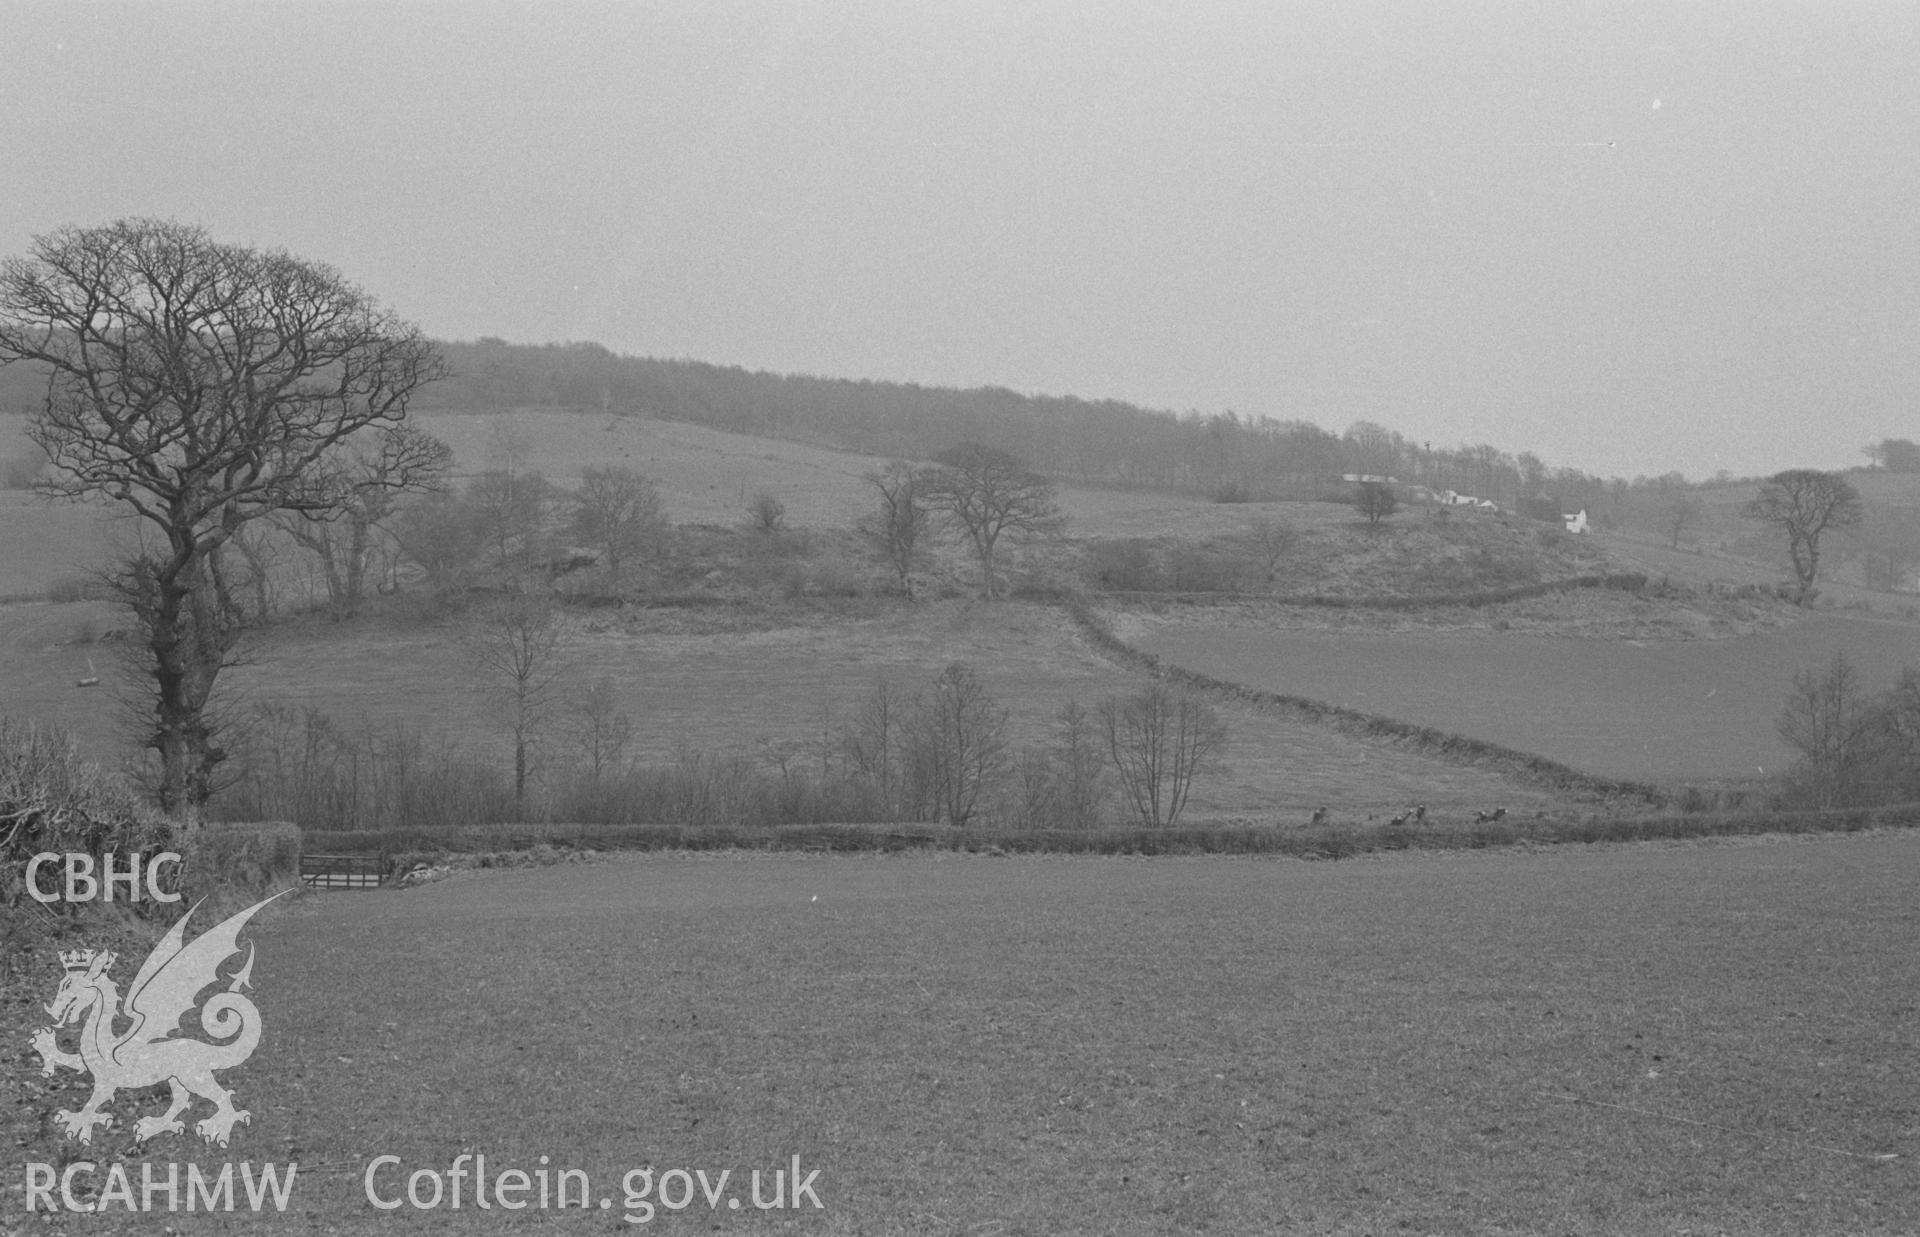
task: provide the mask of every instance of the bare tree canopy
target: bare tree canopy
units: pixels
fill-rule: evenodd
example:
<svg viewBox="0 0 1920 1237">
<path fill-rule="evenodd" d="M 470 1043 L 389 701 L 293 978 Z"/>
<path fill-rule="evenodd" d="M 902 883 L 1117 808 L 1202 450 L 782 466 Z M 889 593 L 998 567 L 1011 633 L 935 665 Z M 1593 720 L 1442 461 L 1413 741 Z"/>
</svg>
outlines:
<svg viewBox="0 0 1920 1237">
<path fill-rule="evenodd" d="M 583 468 L 581 488 L 575 496 L 574 525 L 576 537 L 604 552 L 609 578 L 617 585 L 623 565 L 648 551 L 657 541 L 665 527 L 660 496 L 650 480 L 633 470 L 618 466 Z"/>
<path fill-rule="evenodd" d="M 1821 537 L 1828 530 L 1858 527 L 1865 517 L 1861 497 L 1853 485 L 1839 474 L 1799 468 L 1776 474 L 1763 484 L 1759 496 L 1745 507 L 1746 516 L 1773 524 L 1787 533 L 1789 550 L 1797 582 L 1796 602 L 1804 604 L 1813 592 L 1818 573 Z"/>
<path fill-rule="evenodd" d="M 936 818 L 956 826 L 965 826 L 975 817 L 981 802 L 1004 768 L 1008 747 L 1006 710 L 998 705 L 983 680 L 965 662 L 951 662 L 920 699 L 913 728 L 911 761 L 930 801 Z"/>
<path fill-rule="evenodd" d="M 335 620 L 352 618 L 364 598 L 366 577 L 378 539 L 388 534 L 387 523 L 396 513 L 399 496 L 406 491 L 439 491 L 453 458 L 451 448 L 412 424 L 387 425 L 348 441 L 320 467 L 332 474 L 323 478 L 324 488 L 339 496 L 334 507 L 275 513 L 274 522 L 319 560 L 328 592 L 329 608 Z"/>
<path fill-rule="evenodd" d="M 1390 484 L 1378 481 L 1362 481 L 1357 484 L 1352 500 L 1356 510 L 1367 519 L 1370 526 L 1377 526 L 1381 521 L 1393 515 L 1398 508 L 1397 496 Z"/>
<path fill-rule="evenodd" d="M 864 480 L 877 492 L 878 504 L 858 525 L 859 530 L 893 571 L 907 599 L 912 600 L 911 574 L 923 556 L 928 513 L 919 493 L 925 483 L 918 470 L 903 462 L 893 461 L 884 471 L 865 473 Z"/>
<path fill-rule="evenodd" d="M 1705 507 L 1700 498 L 1688 488 L 1676 487 L 1669 492 L 1662 502 L 1661 517 L 1664 529 L 1670 536 L 1670 548 L 1678 550 L 1682 536 L 1688 528 L 1698 526 L 1705 518 Z"/>
<path fill-rule="evenodd" d="M 1920 445 L 1908 439 L 1885 438 L 1862 449 L 1875 467 L 1891 472 L 1908 473 L 1920 472 Z"/>
<path fill-rule="evenodd" d="M 1053 484 L 1006 451 L 979 444 L 961 444 L 936 456 L 938 467 L 927 471 L 920 495 L 930 509 L 943 513 L 955 530 L 966 536 L 983 568 L 983 591 L 988 598 L 995 596 L 994 557 L 998 542 L 1005 533 L 1044 534 L 1058 530 L 1065 520 L 1056 503 Z"/>
<path fill-rule="evenodd" d="M 359 431 L 401 424 L 414 392 L 444 374 L 444 365 L 417 327 L 397 320 L 330 268 L 290 256 L 217 243 L 197 226 L 134 218 L 95 228 L 65 228 L 37 238 L 29 255 L 0 264 L 0 363 L 35 362 L 50 371 L 44 398 L 28 431 L 53 466 L 45 488 L 68 496 L 101 495 L 127 505 L 157 531 L 157 546 L 121 571 L 152 661 L 156 708 L 148 744 L 160 754 L 160 803 L 188 816 L 211 794 L 211 773 L 222 757 L 202 716 L 217 677 L 238 638 L 240 623 L 220 573 L 220 550 L 251 521 L 278 512 L 337 512 L 343 501 L 341 470 L 325 466 L 330 451 Z"/>
<path fill-rule="evenodd" d="M 1099 717 L 1107 740 L 1108 752 L 1127 798 L 1144 824 L 1155 827 L 1175 825 L 1184 810 L 1194 777 L 1218 765 L 1228 739 L 1227 727 L 1212 707 L 1198 697 L 1156 680 L 1131 697 L 1108 697 L 1099 705 Z"/>
<path fill-rule="evenodd" d="M 562 629 L 551 599 L 544 594 L 511 592 L 477 613 L 469 622 L 466 638 L 477 668 L 503 693 L 511 709 L 507 718 L 514 744 L 514 786 L 516 803 L 524 804 L 535 751 L 540 742 L 557 694 L 563 664 Z"/>
</svg>

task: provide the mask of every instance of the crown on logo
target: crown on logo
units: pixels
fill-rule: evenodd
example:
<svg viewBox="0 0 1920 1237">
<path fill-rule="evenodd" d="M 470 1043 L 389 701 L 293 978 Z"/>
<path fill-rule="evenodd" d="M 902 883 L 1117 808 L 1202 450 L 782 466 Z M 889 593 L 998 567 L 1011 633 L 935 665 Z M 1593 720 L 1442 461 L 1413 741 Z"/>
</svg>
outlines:
<svg viewBox="0 0 1920 1237">
<path fill-rule="evenodd" d="M 96 956 L 96 950 L 89 949 L 67 952 L 63 951 L 60 955 L 60 960 L 64 968 L 69 971 L 84 971 L 89 969 Z"/>
</svg>

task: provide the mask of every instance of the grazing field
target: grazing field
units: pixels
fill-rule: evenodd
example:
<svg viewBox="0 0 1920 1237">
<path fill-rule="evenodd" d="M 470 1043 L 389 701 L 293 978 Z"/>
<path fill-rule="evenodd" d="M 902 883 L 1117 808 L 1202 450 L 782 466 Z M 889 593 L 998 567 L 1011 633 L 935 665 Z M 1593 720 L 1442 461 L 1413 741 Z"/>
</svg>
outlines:
<svg viewBox="0 0 1920 1237">
<path fill-rule="evenodd" d="M 1370 632 L 1286 630 L 1229 619 L 1216 622 L 1198 607 L 1170 615 L 1126 614 L 1114 621 L 1121 638 L 1176 665 L 1254 687 L 1312 698 L 1494 741 L 1606 776 L 1660 782 L 1745 778 L 1773 772 L 1791 756 L 1773 729 L 1797 671 L 1820 666 L 1841 650 L 1856 664 L 1869 691 L 1883 690 L 1907 665 L 1920 666 L 1920 629 L 1903 622 L 1824 616 L 1768 632 L 1728 639 L 1646 642 L 1553 638 L 1487 630 Z"/>
<path fill-rule="evenodd" d="M 1600 534 L 1595 540 L 1615 562 L 1647 574 L 1692 583 L 1755 584 L 1770 588 L 1793 579 L 1791 568 L 1784 561 L 1773 564 L 1715 549 L 1704 553 L 1691 550 L 1675 550 L 1649 536 L 1626 533 Z M 1875 611 L 1885 615 L 1913 618 L 1920 603 L 1920 594 L 1891 592 L 1863 587 L 1856 577 L 1851 583 L 1837 579 L 1829 563 L 1818 583 L 1818 604 L 1829 607 L 1851 607 Z M 1778 556 L 1784 560 L 1784 543 L 1776 549 Z"/>
<path fill-rule="evenodd" d="M 570 488 L 578 485 L 584 467 L 628 467 L 652 479 L 660 490 L 666 516 L 673 522 L 735 524 L 744 520 L 747 503 L 759 491 L 771 492 L 786 505 L 790 523 L 807 526 L 848 524 L 866 508 L 862 475 L 887 461 L 784 441 L 728 433 L 683 423 L 555 410 L 525 410 L 487 414 L 425 413 L 411 419 L 454 449 L 456 476 L 467 477 L 500 466 L 542 473 L 547 479 Z"/>
<path fill-rule="evenodd" d="M 655 481 L 668 518 L 678 523 L 737 524 L 744 520 L 747 503 L 758 492 L 769 492 L 785 503 L 790 524 L 808 527 L 842 527 L 864 515 L 874 500 L 862 476 L 885 466 L 887 460 L 777 439 L 729 433 L 684 423 L 556 410 L 523 410 L 497 413 L 423 413 L 416 422 L 455 449 L 457 474 L 465 477 L 502 464 L 502 450 L 517 443 L 516 468 L 542 472 L 550 481 L 576 487 L 582 468 L 615 465 L 631 468 Z M 1201 498 L 1140 491 L 1089 490 L 1063 486 L 1059 497 L 1073 536 L 1182 534 L 1201 535 L 1244 528 L 1257 514 L 1280 510 L 1297 519 L 1316 519 L 1327 505 L 1303 503 L 1224 507 Z M 1330 508 L 1342 518 L 1352 518 L 1346 507 Z"/>
<path fill-rule="evenodd" d="M 0 599 L 43 598 L 57 582 L 82 579 L 109 562 L 117 522 L 108 518 L 102 508 L 94 505 L 50 502 L 25 491 L 0 491 Z"/>
<path fill-rule="evenodd" d="M 620 1176 L 630 1168 L 731 1171 L 722 1199 L 800 1158 L 823 1208 L 764 1212 L 694 1203 L 652 1218 L 663 1227 L 836 1234 L 1021 1233 L 1555 1234 L 1885 1235 L 1920 1228 L 1920 1085 L 1913 1068 L 1920 934 L 1910 895 L 1920 871 L 1920 836 L 1885 834 L 1786 841 L 1388 857 L 1344 862 L 959 857 L 647 857 L 455 878 L 414 891 L 310 897 L 251 932 L 267 1040 L 227 1081 L 254 1115 L 225 1153 L 163 1139 L 152 1159 L 296 1159 L 303 1165 L 288 1216 L 244 1231 L 492 1232 L 566 1221 L 624 1229 Z M 443 1172 L 462 1153 L 485 1154 L 489 1169 L 580 1168 L 609 1213 L 487 1212 L 375 1212 L 363 1195 L 364 1167 L 378 1154 L 400 1157 L 377 1184 L 391 1196 L 417 1168 Z M 43 1096 L 34 1076 L 29 1103 L 72 1107 L 75 1090 Z M 51 1160 L 45 1136 L 22 1154 Z"/>
<path fill-rule="evenodd" d="M 954 659 L 973 664 L 1010 715 L 1016 745 L 1041 743 L 1054 716 L 1071 699 L 1091 708 L 1101 696 L 1135 691 L 1145 680 L 1099 657 L 1057 608 L 1004 601 L 932 603 L 739 631 L 637 631 L 590 615 L 575 623 L 563 647 L 573 685 L 607 677 L 634 724 L 634 755 L 661 764 L 688 754 L 740 754 L 757 761 L 818 762 L 822 736 L 847 723 L 879 677 L 916 690 Z M 280 631 L 222 680 L 234 703 L 274 701 L 319 708 L 350 729 L 408 724 L 468 747 L 510 753 L 500 697 L 488 691 L 456 626 L 336 625 L 317 620 Z M 1497 803 L 1517 812 L 1559 812 L 1571 802 L 1487 771 L 1349 738 L 1320 727 L 1241 710 L 1225 711 L 1231 734 L 1226 771 L 1197 780 L 1188 814 L 1191 820 L 1234 818 L 1301 824 L 1319 806 L 1332 805 L 1346 818 L 1393 814 L 1425 801 L 1439 818 L 1464 816 Z M 108 669 L 112 647 L 70 644 L 76 623 L 113 621 L 111 607 L 31 605 L 7 609 L 20 620 L 0 638 L 0 680 L 12 685 L 4 710 L 69 726 L 92 756 L 114 760 L 118 711 L 111 691 L 73 687 L 89 656 Z"/>
<path fill-rule="evenodd" d="M 678 524 L 742 524 L 749 500 L 764 491 L 781 500 L 793 527 L 844 528 L 866 514 L 874 499 L 862 476 L 885 466 L 886 460 L 781 440 L 734 434 L 683 423 L 555 410 L 521 410 L 496 413 L 422 413 L 413 421 L 455 449 L 455 484 L 488 469 L 507 466 L 541 473 L 555 484 L 577 488 L 584 467 L 626 466 L 650 478 L 659 490 L 667 518 Z M 1073 537 L 1173 535 L 1201 537 L 1240 531 L 1264 515 L 1302 526 L 1352 519 L 1348 508 L 1310 503 L 1222 505 L 1191 496 L 1062 487 L 1059 499 Z M 44 502 L 25 492 L 0 490 L 0 597 L 40 596 L 57 581 L 103 566 L 110 542 L 96 508 Z M 27 450 L 24 417 L 0 416 L 0 456 Z"/>
</svg>

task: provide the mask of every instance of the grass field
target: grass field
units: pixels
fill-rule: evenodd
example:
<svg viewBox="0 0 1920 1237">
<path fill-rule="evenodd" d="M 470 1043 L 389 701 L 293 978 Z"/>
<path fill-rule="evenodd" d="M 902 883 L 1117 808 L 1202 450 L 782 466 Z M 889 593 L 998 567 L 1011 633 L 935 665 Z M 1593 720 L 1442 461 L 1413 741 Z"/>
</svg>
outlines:
<svg viewBox="0 0 1920 1237">
<path fill-rule="evenodd" d="M 42 598 L 58 581 L 81 578 L 108 562 L 114 522 L 104 518 L 102 509 L 91 505 L 50 503 L 23 491 L 0 491 L 0 599 Z"/>
<path fill-rule="evenodd" d="M 1596 541 L 1616 563 L 1645 573 L 1691 583 L 1754 584 L 1769 588 L 1792 580 L 1791 568 L 1785 564 L 1773 564 L 1711 548 L 1705 553 L 1690 549 L 1675 550 L 1652 536 L 1624 532 L 1598 535 Z M 1852 582 L 1837 580 L 1826 570 L 1818 584 L 1818 604 L 1825 607 L 1848 607 L 1911 618 L 1920 606 L 1920 595 L 1863 588 L 1855 569 Z"/>
<path fill-rule="evenodd" d="M 1482 737 L 1608 776 L 1662 780 L 1747 777 L 1783 758 L 1771 724 L 1792 673 L 1844 644 L 1875 679 L 1917 659 L 1916 628 L 1821 625 L 1729 642 L 1677 644 L 1547 640 L 1488 630 L 1483 615 L 1468 615 L 1465 629 L 1404 632 L 1333 631 L 1215 630 L 1191 613 L 1177 627 L 1155 622 L 1137 629 L 1145 648 L 1204 673 Z M 1061 704 L 1131 687 L 1134 681 L 1032 616 L 1011 619 L 1003 632 L 951 606 L 902 615 L 757 620 L 758 629 L 713 633 L 633 632 L 584 615 L 569 644 L 580 677 L 613 676 L 645 757 L 664 760 L 687 748 L 764 754 L 817 740 L 880 673 L 924 678 L 955 657 L 981 664 L 1029 739 Z M 462 474 L 511 461 L 571 486 L 589 464 L 624 463 L 656 479 L 673 520 L 736 525 L 746 500 L 763 489 L 780 496 L 797 527 L 842 528 L 870 504 L 862 475 L 882 460 L 672 423 L 554 411 L 426 415 L 423 425 L 454 445 Z M 366 620 L 345 630 L 306 620 L 275 629 L 225 681 L 233 694 L 317 705 L 345 723 L 410 721 L 482 745 L 497 733 L 497 704 L 476 689 L 471 663 L 448 630 Z M 1481 773 L 1247 715 L 1237 719 L 1232 775 L 1202 787 L 1193 806 L 1201 814 L 1287 819 L 1326 803 L 1370 815 L 1422 801 L 1473 810 L 1501 801 L 1518 810 L 1554 807 Z M 1262 517 L 1292 525 L 1312 548 L 1291 583 L 1304 590 L 1378 587 L 1396 545 L 1433 542 L 1418 512 L 1356 550 L 1352 512 L 1333 504 L 1221 504 L 1161 494 L 1064 490 L 1072 536 L 1202 539 L 1240 533 Z M 70 726 L 96 756 L 116 758 L 115 705 L 108 691 L 77 691 L 76 679 L 111 669 L 111 647 L 86 640 L 123 622 L 102 605 L 13 605 L 0 614 L 0 709 Z M 53 506 L 10 492 L 0 498 L 0 596 L 36 594 L 101 562 L 111 531 L 92 508 Z M 1669 555 L 1616 539 L 1576 539 L 1575 550 L 1604 546 L 1680 578 L 1766 573 L 1698 555 Z M 1684 631 L 1692 615 L 1582 614 L 1549 618 L 1551 623 L 1619 637 Z M 1532 547 L 1538 529 L 1486 526 L 1487 546 Z M 23 446 L 20 418 L 0 418 L 0 452 Z"/>
<path fill-rule="evenodd" d="M 1017 743 L 1041 743 L 1053 716 L 1072 698 L 1091 708 L 1100 697 L 1137 690 L 1144 680 L 1096 655 L 1057 608 L 1004 601 L 987 605 L 962 601 L 875 610 L 747 631 L 689 632 L 633 630 L 589 616 L 575 624 L 565 646 L 573 683 L 607 677 L 634 723 L 634 751 L 645 761 L 670 762 L 684 753 L 736 753 L 763 762 L 781 751 L 805 764 L 817 760 L 822 734 L 846 723 L 879 676 L 916 689 L 955 659 L 973 664 L 1010 715 Z M 1570 802 L 1487 771 L 1346 737 L 1318 726 L 1229 709 L 1228 771 L 1197 780 L 1188 816 L 1303 823 L 1316 807 L 1332 804 L 1346 818 L 1393 814 L 1424 801 L 1438 818 L 1465 816 L 1497 803 L 1519 813 L 1566 810 Z M 501 702 L 478 682 L 470 654 L 453 627 L 362 624 L 346 627 L 315 620 L 282 634 L 224 680 L 233 700 L 272 700 L 317 707 L 350 728 L 406 723 L 509 758 Z M 11 684 L 6 711 L 67 725 L 96 758 L 113 759 L 118 707 L 110 690 L 74 688 L 90 657 L 106 669 L 113 647 L 70 644 L 76 624 L 113 622 L 110 606 L 11 606 L 18 622 L 0 638 L 0 680 Z"/>
<path fill-rule="evenodd" d="M 1166 616 L 1129 614 L 1116 626 L 1123 638 L 1173 663 L 1223 679 L 1334 703 L 1495 741 L 1607 776 L 1661 782 L 1752 777 L 1773 771 L 1791 756 L 1772 726 L 1798 670 L 1818 667 L 1841 650 L 1856 664 L 1869 691 L 1884 690 L 1906 665 L 1920 666 L 1920 628 L 1901 622 L 1824 616 L 1763 633 L 1730 639 L 1646 642 L 1553 638 L 1487 630 L 1371 632 L 1298 631 L 1210 620 L 1206 610 L 1194 608 Z"/>
<path fill-rule="evenodd" d="M 417 424 L 455 449 L 455 483 L 506 462 L 510 450 L 514 468 L 539 472 L 562 487 L 577 487 L 583 467 L 628 466 L 653 480 L 661 495 L 665 514 L 673 523 L 739 525 L 751 498 L 764 490 L 783 501 L 793 527 L 838 528 L 853 524 L 874 502 L 863 476 L 888 461 L 780 440 L 733 434 L 682 423 L 551 410 L 525 410 L 499 413 L 429 413 L 416 416 Z M 1208 536 L 1239 531 L 1263 515 L 1305 526 L 1352 517 L 1344 507 L 1310 503 L 1222 505 L 1190 496 L 1063 487 L 1059 498 L 1074 536 Z M 58 579 L 82 574 L 104 562 L 109 544 L 94 509 L 45 502 L 23 492 L 0 490 L 0 597 L 39 596 Z M 0 457 L 26 451 L 25 418 L 0 415 Z"/>
<path fill-rule="evenodd" d="M 1920 1225 L 1920 1084 L 1913 1069 L 1920 932 L 1910 893 L 1920 872 L 1920 836 L 1883 834 L 1809 840 L 1390 857 L 1342 862 L 957 857 L 649 857 L 457 878 L 415 891 L 311 897 L 252 932 L 267 1040 L 227 1081 L 254 1115 L 225 1154 L 168 1139 L 150 1158 L 300 1160 L 294 1206 L 283 1221 L 203 1228 L 174 1215 L 175 1231 L 490 1232 L 564 1221 L 584 1232 L 623 1229 L 619 1176 L 633 1166 L 733 1172 L 730 1192 L 745 1196 L 749 1169 L 818 1168 L 819 1211 L 660 1212 L 665 1230 L 893 1234 L 1245 1233 L 1807 1237 L 1910 1234 Z M 490 1168 L 578 1167 L 614 1208 L 604 1213 L 375 1212 L 360 1191 L 373 1156 L 398 1155 L 397 1172 L 446 1169 L 460 1153 L 485 1153 Z M 36 1074 L 22 1096 L 38 1108 L 72 1107 L 75 1093 L 42 1094 Z M 57 1152 L 44 1134 L 19 1154 L 50 1161 Z M 107 1154 L 122 1153 L 129 1102 Z"/>
</svg>

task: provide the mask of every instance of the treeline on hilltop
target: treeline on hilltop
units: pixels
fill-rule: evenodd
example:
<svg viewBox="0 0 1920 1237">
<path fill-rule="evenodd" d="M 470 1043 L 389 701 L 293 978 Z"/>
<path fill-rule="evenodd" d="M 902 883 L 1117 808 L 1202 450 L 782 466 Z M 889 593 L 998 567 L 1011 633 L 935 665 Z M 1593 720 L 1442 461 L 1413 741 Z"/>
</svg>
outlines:
<svg viewBox="0 0 1920 1237">
<path fill-rule="evenodd" d="M 924 461 L 962 443 L 987 443 L 1012 453 L 1036 471 L 1071 484 L 1174 491 L 1232 501 L 1350 498 L 1344 474 L 1390 475 L 1403 483 L 1473 495 L 1547 520 L 1583 509 L 1599 528 L 1631 527 L 1658 534 L 1676 546 L 1711 521 L 1698 486 L 1677 472 L 1628 480 L 1550 466 L 1529 452 L 1509 453 L 1489 444 L 1443 446 L 1413 441 L 1386 427 L 1362 420 L 1337 434 L 1307 420 L 1168 412 L 1114 400 L 1027 395 L 999 387 L 956 389 L 906 383 L 775 374 L 690 360 L 624 356 L 595 343 L 525 345 L 489 338 L 439 344 L 453 375 L 422 389 L 412 406 L 423 411 L 484 411 L 545 407 L 670 420 L 885 457 Z M 0 369 L 0 413 L 30 414 L 44 401 L 44 376 L 19 365 Z M 1920 471 L 1920 445 L 1888 438 L 1864 448 L 1873 469 L 1889 472 Z M 37 455 L 0 460 L 0 487 L 24 488 L 39 468 Z"/>
<path fill-rule="evenodd" d="M 1382 426 L 1360 421 L 1340 435 L 1305 420 L 1172 414 L 1119 401 L 1024 395 L 998 386 L 965 390 L 901 383 L 774 374 L 693 361 L 621 356 L 595 343 L 531 346 L 485 338 L 477 342 L 442 344 L 455 376 L 424 391 L 416 406 L 423 409 L 482 410 L 545 406 L 665 419 L 889 457 L 924 460 L 964 442 L 985 442 L 1016 454 L 1037 470 L 1068 482 L 1208 494 L 1224 500 L 1347 497 L 1343 473 L 1374 473 L 1518 506 L 1526 499 L 1548 498 L 1569 511 L 1586 508 L 1597 521 L 1625 500 L 1628 485 L 1565 468 L 1551 469 L 1531 453 L 1513 455 L 1486 444 L 1448 448 L 1413 442 Z"/>
</svg>

